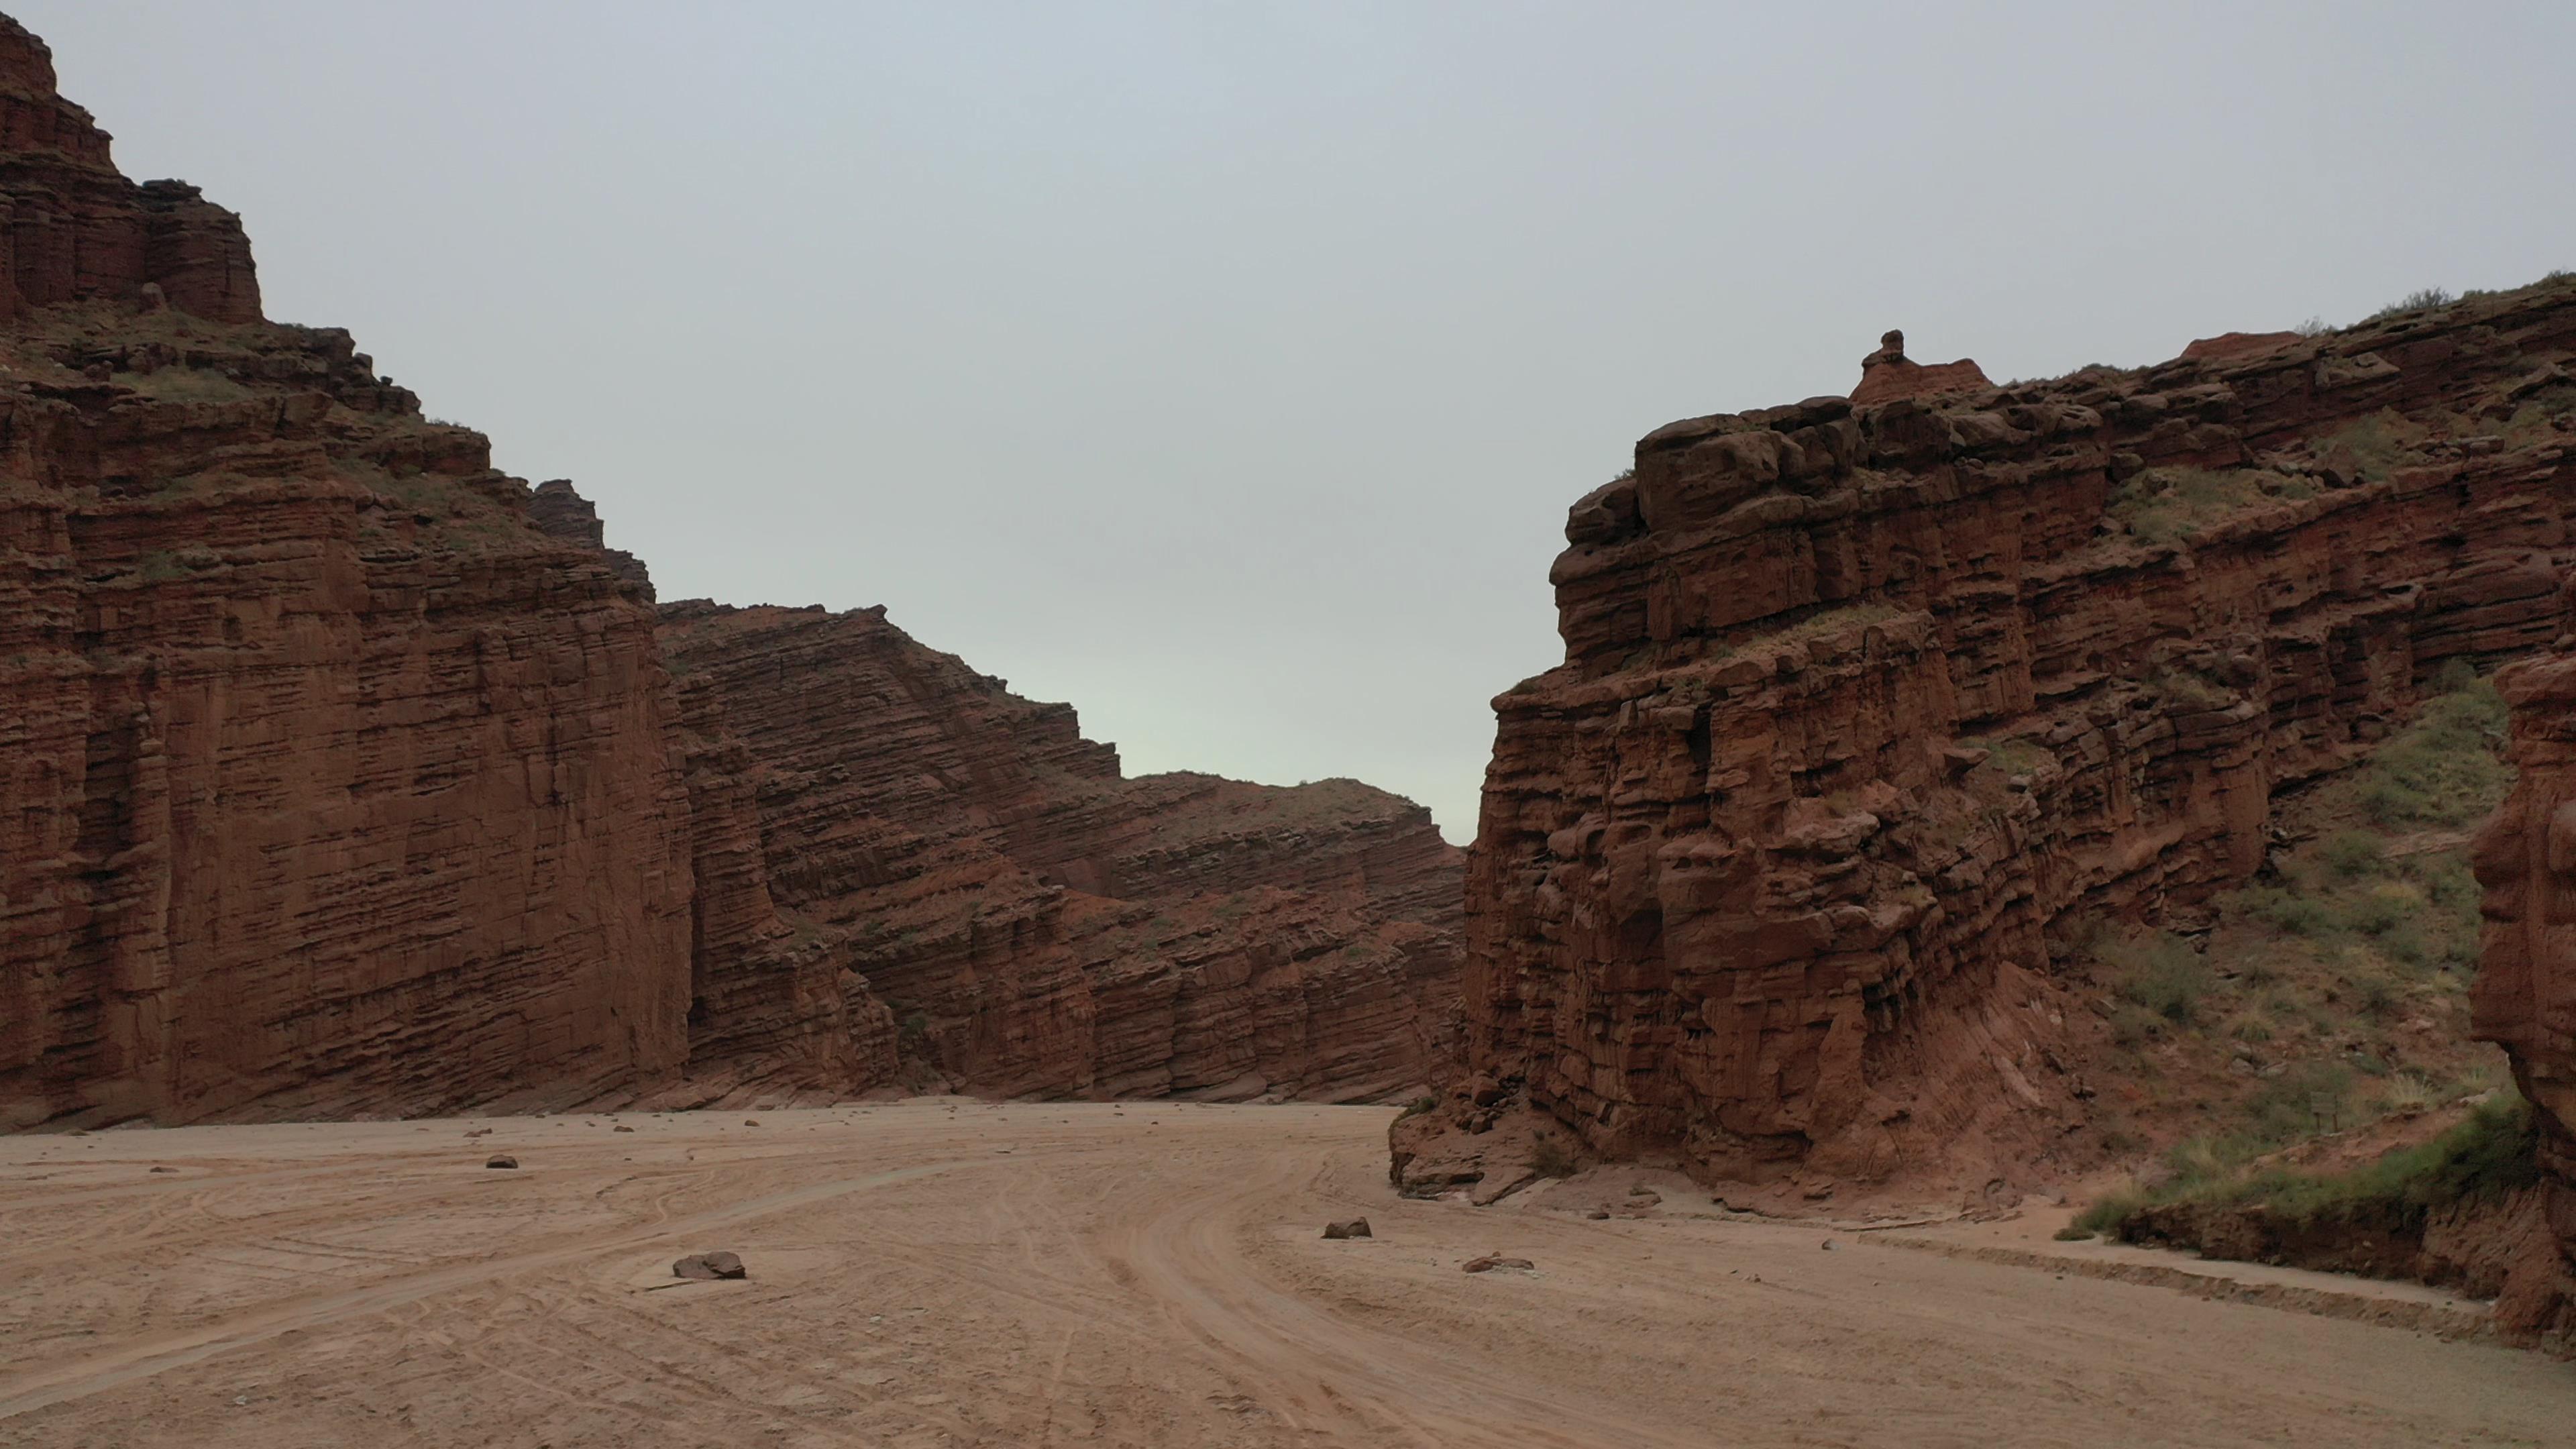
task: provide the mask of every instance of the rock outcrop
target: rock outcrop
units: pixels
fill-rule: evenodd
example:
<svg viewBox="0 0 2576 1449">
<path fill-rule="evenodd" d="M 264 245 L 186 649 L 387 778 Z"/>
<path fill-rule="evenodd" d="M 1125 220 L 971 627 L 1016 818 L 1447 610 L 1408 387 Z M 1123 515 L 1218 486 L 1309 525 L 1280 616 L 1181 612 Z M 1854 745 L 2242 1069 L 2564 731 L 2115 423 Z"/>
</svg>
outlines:
<svg viewBox="0 0 2576 1449">
<path fill-rule="evenodd" d="M 1903 332 L 1892 329 L 1882 336 L 1881 346 L 1862 359 L 1863 378 L 1850 396 L 1855 404 L 1878 404 L 1902 399 L 1974 391 L 1993 386 L 1973 360 L 1964 359 L 1944 364 L 1920 364 L 1905 355 Z"/>
<path fill-rule="evenodd" d="M 632 586 L 637 596 L 649 604 L 656 598 L 646 564 L 633 553 L 605 547 L 604 526 L 593 503 L 580 495 L 569 479 L 552 479 L 538 484 L 530 497 L 530 518 L 547 536 L 598 552 L 615 574 Z"/>
<path fill-rule="evenodd" d="M 115 169 L 108 135 L 98 129 L 86 110 L 58 96 L 50 49 L 15 21 L 0 15 L 0 278 L 0 314 L 19 316 L 32 306 L 95 300 L 167 305 L 212 321 L 243 324 L 260 320 L 260 298 L 248 243 L 236 215 L 204 201 L 198 189 L 176 181 L 132 182 Z"/>
<path fill-rule="evenodd" d="M 1421 807 L 1349 780 L 1275 789 L 1189 774 L 1123 779 L 1115 749 L 1083 738 L 1070 706 L 1032 703 L 886 622 L 883 610 L 735 609 L 694 601 L 664 606 L 662 640 L 683 699 L 692 799 L 731 801 L 723 869 L 753 874 L 804 953 L 792 962 L 732 955 L 702 916 L 698 996 L 708 1028 L 755 1032 L 769 1061 L 799 1036 L 838 1039 L 813 1003 L 895 1021 L 903 1057 L 940 1082 L 992 1093 L 1370 1098 L 1423 1083 L 1446 1057 L 1455 1019 L 1463 854 L 1442 842 Z M 723 1055 L 702 1030 L 696 1050 Z"/>
<path fill-rule="evenodd" d="M 1610 1154 L 1670 1150 L 1704 1176 L 1829 1186 L 1925 1169 L 2004 1193 L 2086 1158 L 2080 1083 L 2057 1049 L 2071 1002 L 2051 970 L 2080 920 L 2154 917 L 2244 878 L 2264 862 L 2271 796 L 2350 761 L 2449 659 L 2494 662 L 2543 646 L 2563 629 L 2559 585 L 2571 556 L 2568 362 L 2576 350 L 2576 282 L 2561 280 L 2325 335 L 2134 371 L 2088 369 L 2061 380 L 1871 403 L 1837 398 L 1673 423 L 1638 444 L 1634 470 L 1575 503 L 1554 570 L 1565 663 L 1504 693 L 1468 885 L 1468 1066 Z M 1441 1115 L 1460 1134 L 1478 1112 L 1469 1087 Z M 1410 1158 L 1451 1162 L 1415 1123 Z"/>
<path fill-rule="evenodd" d="M 2524 1270 L 2499 1307 L 2510 1323 L 2528 1331 L 2576 1336 L 2576 656 L 2561 655 L 2508 667 L 2496 680 L 2513 711 L 2511 754 L 2519 772 L 2515 791 L 2476 839 L 2473 856 L 2486 923 L 2480 969 L 2471 991 L 2475 1034 L 2506 1048 L 2518 1088 L 2533 1108 L 2542 1176 L 2541 1213 L 2556 1252 Z"/>
</svg>

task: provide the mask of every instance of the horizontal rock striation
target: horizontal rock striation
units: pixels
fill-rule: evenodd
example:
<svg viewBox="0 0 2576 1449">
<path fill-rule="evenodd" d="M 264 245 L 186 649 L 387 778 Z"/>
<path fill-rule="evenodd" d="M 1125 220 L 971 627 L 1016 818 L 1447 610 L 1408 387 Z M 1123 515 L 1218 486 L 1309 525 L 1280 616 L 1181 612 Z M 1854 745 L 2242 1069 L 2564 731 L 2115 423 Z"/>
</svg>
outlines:
<svg viewBox="0 0 2576 1449">
<path fill-rule="evenodd" d="M 689 760 L 693 795 L 749 796 L 756 814 L 767 891 L 790 929 L 817 944 L 801 965 L 701 969 L 700 996 L 829 997 L 835 989 L 894 1016 L 905 1054 L 950 1084 L 994 1093 L 1347 1097 L 1379 1095 L 1426 1081 L 1453 1025 L 1462 864 L 1419 807 L 1348 780 L 1279 789 L 1186 774 L 1124 780 L 1114 748 L 1084 739 L 1070 706 L 1033 703 L 886 622 L 883 610 L 731 609 L 695 601 L 664 606 L 662 640 L 700 747 Z M 783 1033 L 812 1015 L 783 1007 L 760 1014 Z M 711 1022 L 739 1015 L 710 1005 Z"/>
<path fill-rule="evenodd" d="M 1032 704 L 867 614 L 654 606 L 643 564 L 606 546 L 597 510 L 563 479 L 531 487 L 494 469 L 482 435 L 430 420 L 340 332 L 265 323 L 238 223 L 178 183 L 129 184 L 85 111 L 59 99 L 42 42 L 0 17 L 0 627 L 0 1124 L 371 1114 L 638 1100 L 675 1104 L 947 1084 L 1000 1093 L 1374 1096 L 1428 1079 L 1454 1048 L 1463 865 L 1417 806 L 1345 781 L 1281 791 L 1192 775 L 1128 781 L 1064 706 Z"/>
<path fill-rule="evenodd" d="M 380 379 L 345 333 L 263 323 L 248 248 L 235 219 L 177 183 L 127 183 L 86 112 L 58 97 L 43 43 L 0 18 L 0 317 L 0 883 L 0 1123 L 408 1112 L 484 1103 L 565 1101 L 672 1080 L 685 1060 L 692 888 L 690 815 L 649 608 L 595 554 L 532 527 L 528 486 L 493 469 L 481 434 L 424 420 L 413 395 Z"/>
<path fill-rule="evenodd" d="M 0 313 L 19 315 L 29 307 L 72 301 L 151 299 L 218 322 L 252 322 L 261 318 L 260 297 L 248 242 L 236 215 L 203 200 L 199 189 L 174 180 L 136 184 L 119 173 L 110 157 L 110 137 L 96 127 L 88 111 L 58 96 L 49 48 L 15 21 L 0 15 L 0 280 Z"/>
<path fill-rule="evenodd" d="M 423 421 L 409 395 L 379 384 L 342 334 L 145 313 L 92 303 L 49 309 L 0 343 L 12 383 L 0 396 L 0 756 L 8 765 L 0 875 L 0 1109 L 18 1122 L 77 1112 L 162 1118 L 421 1109 L 488 1100 L 539 1083 L 573 1096 L 676 1071 L 682 1058 L 690 876 L 688 814 L 649 613 L 591 553 L 555 544 L 525 521 L 527 485 L 492 470 L 480 435 Z"/>
<path fill-rule="evenodd" d="M 1868 404 L 1837 398 L 1674 423 L 1639 442 L 1633 471 L 1575 503 L 1554 571 L 1565 664 L 1504 693 L 1468 887 L 1468 1064 L 1612 1153 L 1675 1150 L 1707 1177 L 1883 1180 L 1939 1160 L 1953 1177 L 2029 1182 L 2080 1149 L 2079 1083 L 2056 1051 L 2068 998 L 2051 984 L 2052 959 L 2082 917 L 2155 915 L 2248 876 L 2265 858 L 2272 794 L 2349 762 L 2448 660 L 2497 661 L 2546 644 L 2563 629 L 2576 284 L 2560 281 L 2313 338 L 2265 338 L 2152 368 Z"/>
<path fill-rule="evenodd" d="M 2513 710 L 2511 755 L 2518 771 L 2516 789 L 2477 837 L 2472 854 L 2486 920 L 2480 966 L 2472 989 L 2473 1031 L 2506 1049 L 2520 1093 L 2531 1104 L 2538 1132 L 2542 1211 L 2556 1254 L 2523 1268 L 2499 1305 L 2500 1316 L 2522 1330 L 2576 1337 L 2576 657 L 2562 655 L 2512 666 L 2498 674 L 2497 684 Z"/>
</svg>

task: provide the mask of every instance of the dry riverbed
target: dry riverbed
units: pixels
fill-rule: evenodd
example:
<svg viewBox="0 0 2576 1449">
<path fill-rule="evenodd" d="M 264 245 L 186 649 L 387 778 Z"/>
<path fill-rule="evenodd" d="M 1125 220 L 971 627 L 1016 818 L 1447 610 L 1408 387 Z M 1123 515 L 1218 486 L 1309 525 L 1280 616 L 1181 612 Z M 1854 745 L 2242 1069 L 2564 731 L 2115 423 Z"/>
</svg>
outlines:
<svg viewBox="0 0 2576 1449">
<path fill-rule="evenodd" d="M 2554 1444 L 2576 1423 L 2576 1367 L 2505 1348 L 2108 1277 L 1814 1227 L 1690 1217 L 1680 1201 L 1596 1221 L 1584 1209 L 1625 1189 L 1615 1173 L 1494 1210 L 1396 1200 L 1384 1178 L 1386 1109 L 922 1102 L 789 1111 L 581 1116 L 139 1130 L 0 1138 L 0 1445 L 406 1445 L 1424 1445 L 1428 1446 Z M 673 1259 L 720 1248 L 742 1256 L 747 1280 L 676 1281 Z M 1325 1242 L 1322 1223 L 1363 1213 L 1376 1237 Z M 1488 1251 L 1532 1260 L 1535 1271 L 1460 1272 Z"/>
</svg>

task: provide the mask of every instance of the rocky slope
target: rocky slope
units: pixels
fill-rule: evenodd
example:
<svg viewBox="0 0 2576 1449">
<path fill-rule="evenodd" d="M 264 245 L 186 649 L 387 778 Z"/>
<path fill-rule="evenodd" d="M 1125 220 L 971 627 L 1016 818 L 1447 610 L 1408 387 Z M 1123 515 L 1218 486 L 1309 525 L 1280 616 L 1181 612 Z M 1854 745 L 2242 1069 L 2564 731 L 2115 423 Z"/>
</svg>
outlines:
<svg viewBox="0 0 2576 1449">
<path fill-rule="evenodd" d="M 665 607 L 661 632 L 691 734 L 692 796 L 748 802 L 741 858 L 811 952 L 796 969 L 711 959 L 702 925 L 700 997 L 745 1003 L 714 1015 L 789 1037 L 820 1019 L 798 1003 L 842 993 L 856 1011 L 892 1012 L 904 1057 L 929 1078 L 998 1093 L 1369 1097 L 1423 1082 L 1454 1026 L 1462 853 L 1444 844 L 1419 806 L 1348 781 L 1275 789 L 1189 774 L 1123 780 L 1114 748 L 1083 739 L 1070 706 L 1029 703 L 952 657 L 923 648 L 874 610 L 731 609 L 695 601 Z"/>
<path fill-rule="evenodd" d="M 1521 1099 L 1595 1153 L 1671 1152 L 1704 1177 L 1797 1184 L 1813 1195 L 1926 1170 L 2003 1195 L 2097 1159 L 2054 967 L 2079 927 L 2098 918 L 2163 919 L 2258 870 L 2267 856 L 2273 796 L 2351 761 L 2451 658 L 2487 663 L 2545 645 L 2563 629 L 2576 281 L 2556 281 L 2321 335 L 2214 339 L 2175 363 L 2002 387 L 1907 372 L 1893 333 L 1863 386 L 1922 390 L 1879 403 L 1836 398 L 1674 423 L 1639 442 L 1634 470 L 1577 502 L 1553 573 L 1567 662 L 1497 698 L 1499 732 L 1469 877 L 1469 1080 L 1447 1106 L 1399 1128 L 1396 1172 L 1418 1191 L 1491 1174 L 1475 1134 Z"/>
<path fill-rule="evenodd" d="M 481 434 L 431 421 L 340 332 L 266 323 L 239 222 L 178 182 L 129 183 L 87 113 L 59 97 L 43 43 L 0 17 L 0 425 L 0 1023 L 0 1123 L 363 1114 L 642 1098 L 670 1104 L 944 1082 L 993 1092 L 1365 1096 L 1424 1081 L 1454 1020 L 1461 861 L 1407 802 L 1342 782 L 1281 791 L 1198 777 L 1120 780 L 1113 750 L 1080 739 L 1069 707 L 1031 705 L 869 616 L 677 607 L 663 624 L 641 562 L 606 547 L 596 509 L 561 479 L 534 488 L 493 468 Z"/>
</svg>

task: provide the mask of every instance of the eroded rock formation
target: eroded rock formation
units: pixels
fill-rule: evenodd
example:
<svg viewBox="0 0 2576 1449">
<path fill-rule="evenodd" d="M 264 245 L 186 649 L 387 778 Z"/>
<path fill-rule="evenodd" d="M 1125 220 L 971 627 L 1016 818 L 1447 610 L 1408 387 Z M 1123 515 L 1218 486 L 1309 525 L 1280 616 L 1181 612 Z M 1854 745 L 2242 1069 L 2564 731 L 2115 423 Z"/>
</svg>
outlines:
<svg viewBox="0 0 2576 1449">
<path fill-rule="evenodd" d="M 98 129 L 87 111 L 59 96 L 49 48 L 15 21 L 0 15 L 0 278 L 0 313 L 17 316 L 29 307 L 93 299 L 166 304 L 209 320 L 239 324 L 260 320 L 260 298 L 248 243 L 237 216 L 203 200 L 197 188 L 173 180 L 135 184 L 117 170 L 110 156 L 110 137 Z"/>
<path fill-rule="evenodd" d="M 1032 703 L 886 622 L 883 610 L 733 609 L 691 601 L 664 607 L 662 638 L 683 698 L 693 798 L 743 801 L 748 831 L 726 849 L 732 868 L 752 873 L 809 950 L 795 965 L 728 957 L 702 919 L 698 994 L 710 1017 L 784 1041 L 824 1020 L 808 1003 L 836 999 L 896 1021 L 904 1053 L 945 1082 L 988 1092 L 1050 1094 L 1373 1097 L 1423 1082 L 1454 1031 L 1463 854 L 1442 842 L 1421 807 L 1347 780 L 1280 789 L 1187 774 L 1122 779 L 1115 749 L 1083 738 L 1070 706 Z"/>
<path fill-rule="evenodd" d="M 1478 1093 L 1517 1091 L 1600 1153 L 1674 1152 L 1708 1178 L 1881 1181 L 1922 1166 L 2006 1192 L 2086 1158 L 2078 1067 L 2056 1051 L 2070 998 L 2052 983 L 2052 960 L 2080 918 L 2153 918 L 2245 877 L 2264 860 L 2271 795 L 2350 761 L 2450 658 L 2495 661 L 2544 645 L 2563 628 L 2558 586 L 2570 558 L 2569 357 L 2576 352 L 2576 283 L 2559 281 L 2329 334 L 2121 372 L 1871 404 L 1838 398 L 1673 423 L 1638 444 L 1634 471 L 1576 503 L 1553 571 L 1566 663 L 1504 693 L 1469 882 L 1469 1081 L 1436 1119 L 1404 1127 L 1397 1169 L 1462 1170 L 1436 1137 L 1476 1127 Z"/>
<path fill-rule="evenodd" d="M 1879 404 L 1901 399 L 1980 390 L 1993 386 L 1973 360 L 1964 359 L 1942 364 L 1920 364 L 1905 354 L 1903 332 L 1892 329 L 1882 336 L 1880 347 L 1862 358 L 1863 378 L 1850 396 L 1855 404 Z"/>
<path fill-rule="evenodd" d="M 2526 1271 L 2499 1308 L 2508 1321 L 2528 1330 L 2576 1333 L 2576 658 L 2563 655 L 2513 666 L 2499 673 L 2497 685 L 2513 709 L 2511 754 L 2519 772 L 2516 789 L 2475 841 L 2474 860 L 2486 921 L 2481 962 L 2471 995 L 2476 1035 L 2504 1046 L 2518 1087 L 2534 1112 L 2542 1177 L 2542 1213 L 2555 1246 L 2555 1260 Z"/>
</svg>

